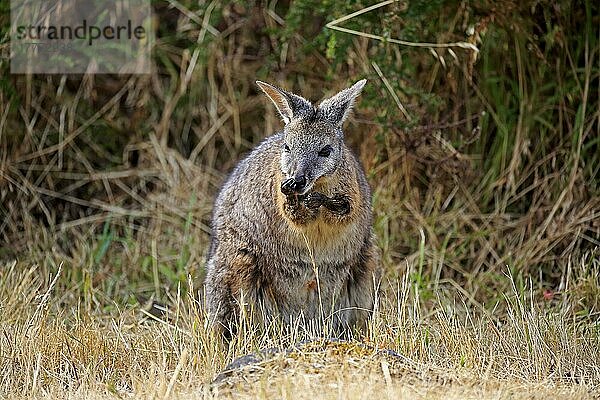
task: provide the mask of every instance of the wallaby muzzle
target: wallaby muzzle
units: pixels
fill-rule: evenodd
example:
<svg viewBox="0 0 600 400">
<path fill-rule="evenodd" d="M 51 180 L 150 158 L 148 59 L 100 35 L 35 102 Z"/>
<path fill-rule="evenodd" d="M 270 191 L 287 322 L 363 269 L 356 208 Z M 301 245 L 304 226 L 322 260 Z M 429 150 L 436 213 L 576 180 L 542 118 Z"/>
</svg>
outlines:
<svg viewBox="0 0 600 400">
<path fill-rule="evenodd" d="M 294 178 L 290 178 L 284 181 L 281 186 L 281 190 L 283 194 L 288 195 L 294 194 L 301 193 L 306 186 L 306 177 L 303 175 Z"/>
</svg>

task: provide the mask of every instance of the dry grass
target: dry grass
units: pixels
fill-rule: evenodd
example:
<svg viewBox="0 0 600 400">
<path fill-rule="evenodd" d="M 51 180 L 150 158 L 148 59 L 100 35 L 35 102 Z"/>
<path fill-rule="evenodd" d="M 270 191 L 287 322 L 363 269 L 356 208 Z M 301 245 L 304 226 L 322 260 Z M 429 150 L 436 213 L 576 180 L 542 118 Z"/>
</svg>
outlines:
<svg viewBox="0 0 600 400">
<path fill-rule="evenodd" d="M 385 296 L 366 336 L 359 342 L 318 341 L 294 347 L 306 338 L 301 325 L 285 336 L 277 325 L 263 331 L 250 327 L 227 347 L 212 336 L 197 296 L 175 294 L 164 313 L 158 317 L 133 307 L 103 311 L 100 304 L 87 304 L 74 293 L 62 290 L 56 277 L 43 277 L 40 267 L 13 263 L 0 269 L 0 327 L 0 395 L 18 398 L 105 398 L 124 397 L 147 398 L 186 397 L 277 398 L 370 398 L 374 396 L 432 398 L 586 398 L 600 394 L 600 363 L 598 327 L 568 316 L 568 301 L 543 309 L 531 302 L 531 292 L 507 294 L 502 313 L 473 311 L 462 297 L 445 298 L 444 292 L 426 307 L 421 302 L 409 277 L 413 268 L 398 282 L 386 285 Z M 235 357 L 269 348 L 279 349 L 256 363 L 237 369 L 218 383 L 211 385 L 212 379 Z M 597 259 L 591 267 L 598 271 Z"/>
</svg>

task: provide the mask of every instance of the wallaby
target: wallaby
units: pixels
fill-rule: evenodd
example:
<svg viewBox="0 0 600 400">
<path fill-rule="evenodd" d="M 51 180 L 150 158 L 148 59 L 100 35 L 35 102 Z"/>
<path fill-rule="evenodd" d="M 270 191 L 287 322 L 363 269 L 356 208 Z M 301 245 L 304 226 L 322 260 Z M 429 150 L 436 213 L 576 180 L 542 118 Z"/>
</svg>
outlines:
<svg viewBox="0 0 600 400">
<path fill-rule="evenodd" d="M 208 311 L 218 330 L 230 337 L 234 332 L 241 311 L 251 309 L 254 317 L 266 322 L 278 317 L 283 323 L 305 322 L 318 333 L 323 333 L 320 326 L 329 326 L 331 335 L 348 334 L 354 327 L 363 328 L 375 304 L 380 275 L 379 257 L 372 228 L 371 194 L 364 172 L 358 160 L 344 142 L 342 125 L 367 80 L 362 80 L 314 107 L 308 100 L 272 85 L 257 80 L 258 85 L 275 105 L 285 124 L 283 131 L 268 137 L 237 165 L 218 194 L 213 212 L 212 235 L 207 264 L 206 290 Z"/>
</svg>

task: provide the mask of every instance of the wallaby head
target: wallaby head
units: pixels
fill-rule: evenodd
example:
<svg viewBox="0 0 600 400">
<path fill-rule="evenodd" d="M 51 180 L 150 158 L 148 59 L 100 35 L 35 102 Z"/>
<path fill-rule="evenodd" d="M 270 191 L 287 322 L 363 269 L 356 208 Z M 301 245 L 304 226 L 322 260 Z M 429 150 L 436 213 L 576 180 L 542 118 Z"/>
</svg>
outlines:
<svg viewBox="0 0 600 400">
<path fill-rule="evenodd" d="M 342 125 L 349 113 L 356 98 L 360 93 L 367 80 L 361 80 L 350 87 L 323 101 L 316 107 L 302 97 L 261 81 L 256 81 L 259 86 L 275 105 L 285 124 L 284 131 L 284 141 L 281 151 L 281 164 L 282 182 L 287 185 L 286 190 L 302 195 L 310 191 L 318 179 L 332 175 L 336 170 L 342 159 L 343 141 L 344 137 L 342 129 Z"/>
</svg>

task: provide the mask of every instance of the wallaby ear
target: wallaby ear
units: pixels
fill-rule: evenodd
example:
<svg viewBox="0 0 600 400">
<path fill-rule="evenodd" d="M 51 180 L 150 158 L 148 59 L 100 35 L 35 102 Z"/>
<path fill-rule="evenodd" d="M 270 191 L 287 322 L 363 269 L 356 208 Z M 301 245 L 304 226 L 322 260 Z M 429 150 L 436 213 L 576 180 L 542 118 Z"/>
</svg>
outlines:
<svg viewBox="0 0 600 400">
<path fill-rule="evenodd" d="M 265 94 L 266 94 L 276 107 L 282 118 L 285 124 L 288 124 L 293 118 L 301 115 L 306 111 L 312 109 L 312 105 L 308 100 L 270 84 L 260 81 L 256 81 L 257 84 Z"/>
<path fill-rule="evenodd" d="M 367 81 L 364 79 L 357 82 L 351 87 L 341 91 L 332 97 L 321 102 L 318 108 L 321 117 L 328 120 L 335 125 L 341 126 L 347 117 L 353 105 L 356 98 L 361 92 Z"/>
</svg>

